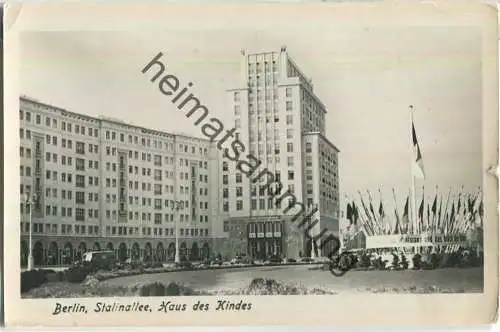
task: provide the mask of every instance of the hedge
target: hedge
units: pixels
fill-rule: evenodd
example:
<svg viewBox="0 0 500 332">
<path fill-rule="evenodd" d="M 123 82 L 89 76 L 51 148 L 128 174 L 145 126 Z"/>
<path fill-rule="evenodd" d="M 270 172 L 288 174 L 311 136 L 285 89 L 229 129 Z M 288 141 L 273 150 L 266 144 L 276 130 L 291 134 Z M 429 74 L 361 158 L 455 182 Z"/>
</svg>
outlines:
<svg viewBox="0 0 500 332">
<path fill-rule="evenodd" d="M 21 293 L 26 292 L 32 289 L 40 286 L 46 282 L 47 282 L 47 278 L 46 273 L 42 270 L 33 270 L 29 271 L 25 271 L 21 273 Z"/>
</svg>

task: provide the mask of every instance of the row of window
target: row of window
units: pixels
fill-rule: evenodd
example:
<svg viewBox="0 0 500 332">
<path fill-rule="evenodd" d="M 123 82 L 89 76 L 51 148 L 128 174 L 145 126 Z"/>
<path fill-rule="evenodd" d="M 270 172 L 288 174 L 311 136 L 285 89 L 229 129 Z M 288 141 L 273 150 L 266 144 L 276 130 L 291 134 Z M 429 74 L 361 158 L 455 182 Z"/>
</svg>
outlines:
<svg viewBox="0 0 500 332">
<path fill-rule="evenodd" d="M 264 131 L 258 131 L 256 127 L 251 127 L 249 133 L 249 139 L 251 146 L 251 148 L 255 149 L 255 145 L 258 141 L 260 146 L 262 146 L 264 138 L 268 141 L 271 141 L 273 137 L 272 135 L 273 131 L 268 128 L 264 137 Z M 274 144 L 278 144 L 279 140 L 282 138 L 279 134 L 279 128 L 274 128 Z M 286 128 L 286 139 L 290 139 L 294 137 L 294 132 L 293 128 Z M 279 150 L 279 145 L 277 147 Z M 271 150 L 273 149 L 268 149 Z"/>
<path fill-rule="evenodd" d="M 87 225 L 56 224 L 52 224 L 48 223 L 47 224 L 39 223 L 32 223 L 33 230 L 32 228 L 33 233 L 42 233 L 54 235 L 58 234 L 60 225 L 61 234 L 66 235 L 74 235 L 72 234 L 83 235 L 87 234 L 90 235 L 99 235 L 99 226 Z M 21 230 L 26 233 L 29 233 L 30 223 L 26 222 L 27 223 L 21 223 Z"/>
<path fill-rule="evenodd" d="M 128 221 L 148 221 L 150 222 L 154 220 L 154 224 L 161 224 L 164 222 L 174 222 L 174 213 L 166 213 L 168 214 L 146 212 L 130 211 L 128 213 Z M 198 221 L 201 223 L 208 223 L 208 215 L 200 215 L 192 214 L 190 219 L 188 214 L 179 214 L 179 222 L 187 222 L 191 221 L 194 222 Z M 106 210 L 105 215 L 106 219 L 111 220 L 116 220 L 119 213 L 119 211 L 115 210 Z"/>
<path fill-rule="evenodd" d="M 113 226 L 106 226 L 106 235 L 138 236 L 139 236 L 139 227 Z M 141 232 L 142 230 L 141 236 L 168 236 L 172 237 L 175 236 L 175 228 L 170 228 L 146 227 L 142 227 Z M 206 237 L 209 233 L 209 229 L 201 228 L 179 228 L 179 236 L 188 236 L 197 237 L 195 236 Z"/>
<path fill-rule="evenodd" d="M 164 149 L 171 152 L 174 152 L 174 144 L 172 143 L 163 142 L 158 140 L 153 140 L 153 145 L 150 138 L 140 137 L 140 145 L 148 148 L 153 147 L 156 149 Z M 198 153 L 195 146 L 188 146 L 190 145 L 179 143 L 179 152 L 190 153 L 194 155 Z M 118 136 L 116 132 L 112 131 L 106 130 L 104 139 L 114 141 L 118 140 Z M 133 135 L 128 134 L 128 144 L 132 144 L 139 145 L 139 136 Z M 208 155 L 208 149 L 206 148 L 199 147 L 198 151 L 199 155 Z M 119 142 L 125 143 L 125 133 L 119 133 Z"/>
<path fill-rule="evenodd" d="M 73 134 L 73 124 L 74 126 L 74 134 L 87 135 L 90 137 L 99 137 L 99 132 L 97 128 L 86 127 L 82 125 L 70 123 L 65 121 L 61 121 L 60 129 L 58 126 L 58 120 L 45 115 L 45 126 L 54 129 L 59 129 Z M 165 145 L 165 149 L 173 151 L 173 143 L 164 142 L 154 139 L 153 144 L 154 148 L 162 149 Z M 25 111 L 21 109 L 19 113 L 20 120 L 32 123 L 32 113 L 29 111 Z M 181 143 L 179 146 L 180 151 L 186 153 L 190 152 L 193 154 L 197 154 L 196 147 Z M 105 137 L 108 140 L 117 140 L 117 135 L 115 131 L 106 130 Z M 138 144 L 140 140 L 138 136 L 128 134 L 128 143 L 133 144 Z M 141 145 L 151 147 L 151 138 L 140 137 Z M 42 115 L 36 113 L 35 118 L 35 125 L 42 125 Z M 207 155 L 209 149 L 205 148 L 199 147 L 199 155 Z M 125 134 L 120 132 L 119 137 L 121 142 L 125 142 Z"/>
<path fill-rule="evenodd" d="M 248 72 L 251 73 L 258 72 L 256 73 L 261 73 L 264 68 L 264 72 L 268 72 L 272 70 L 274 72 L 278 71 L 278 64 L 275 59 L 271 62 L 267 61 L 264 62 L 264 67 L 262 67 L 262 63 L 260 62 L 252 62 L 248 63 Z"/>
<path fill-rule="evenodd" d="M 154 195 L 173 194 L 174 192 L 174 185 L 165 185 L 163 193 L 161 184 L 154 184 Z M 139 190 L 139 181 L 129 181 L 128 190 Z M 149 192 L 153 191 L 151 183 L 141 182 L 142 186 L 142 191 Z M 116 179 L 112 179 L 106 178 L 106 188 L 112 188 L 110 187 L 116 188 Z M 180 194 L 185 195 L 190 194 L 190 188 L 187 186 L 180 185 L 179 190 Z M 200 196 L 208 196 L 208 188 L 199 188 L 199 192 Z"/>
<path fill-rule="evenodd" d="M 86 129 L 88 130 L 87 135 L 91 137 L 98 137 L 98 129 L 87 127 L 81 125 L 75 124 L 74 128 L 76 134 L 86 135 Z M 56 118 L 52 118 L 46 115 L 45 120 L 45 126 L 50 127 L 54 129 L 58 129 L 58 121 Z M 31 112 L 27 111 L 20 110 L 19 117 L 20 115 L 20 120 L 23 120 L 27 122 L 31 122 L 32 120 Z M 62 120 L 61 125 L 61 130 L 66 131 L 72 133 L 72 123 L 68 123 Z M 35 114 L 35 124 L 40 125 L 42 121 L 42 116 L 39 114 Z"/>
<path fill-rule="evenodd" d="M 72 218 L 73 216 L 73 208 L 69 207 L 61 207 L 60 216 L 59 214 L 58 207 L 56 206 L 47 205 L 45 208 L 45 216 L 61 217 L 65 217 Z M 75 221 L 85 221 L 85 209 L 81 208 L 75 208 Z M 88 209 L 88 218 L 99 218 L 99 214 L 97 209 Z M 22 203 L 20 205 L 20 214 L 29 213 L 29 205 Z"/>
<path fill-rule="evenodd" d="M 244 207 L 243 200 L 237 200 L 236 203 L 236 210 L 239 211 L 243 210 Z M 229 212 L 229 203 L 228 201 L 224 201 L 223 204 L 223 211 L 225 212 Z"/>
<path fill-rule="evenodd" d="M 147 206 L 151 207 L 153 200 L 150 198 L 142 197 L 142 201 L 138 196 L 132 197 L 134 196 L 128 196 L 128 204 L 131 205 L 143 206 Z M 172 208 L 175 206 L 174 200 L 162 199 L 154 198 L 154 209 Z M 117 195 L 108 193 L 106 196 L 106 203 L 117 203 Z M 208 202 L 199 201 L 199 209 L 208 209 Z M 184 203 L 184 208 L 189 208 L 189 201 L 185 200 Z"/>
</svg>

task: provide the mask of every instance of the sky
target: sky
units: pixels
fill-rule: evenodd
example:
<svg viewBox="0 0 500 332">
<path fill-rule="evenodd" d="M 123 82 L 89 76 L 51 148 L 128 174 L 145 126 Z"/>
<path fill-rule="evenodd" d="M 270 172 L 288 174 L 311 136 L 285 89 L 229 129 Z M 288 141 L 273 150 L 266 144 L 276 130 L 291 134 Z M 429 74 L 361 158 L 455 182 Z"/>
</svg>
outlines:
<svg viewBox="0 0 500 332">
<path fill-rule="evenodd" d="M 138 125 L 166 131 L 201 136 L 199 128 L 176 109 L 140 71 L 159 52 L 163 52 L 168 71 L 177 76 L 182 84 L 193 82 L 191 90 L 228 128 L 232 128 L 231 109 L 227 102 L 225 90 L 238 86 L 240 49 L 248 52 L 278 50 L 285 44 L 289 54 L 305 74 L 313 80 L 315 93 L 327 107 L 326 135 L 339 149 L 340 199 L 358 197 L 356 192 L 370 190 L 374 198 L 379 199 L 379 188 L 383 201 L 393 201 L 392 192 L 394 187 L 398 205 L 402 205 L 410 188 L 412 148 L 410 137 L 409 104 L 415 107 L 415 124 L 427 178 L 416 182 L 418 192 L 425 185 L 425 196 L 433 197 L 437 191 L 446 194 L 451 186 L 457 192 L 462 185 L 468 191 L 475 191 L 481 184 L 482 168 L 481 137 L 482 84 L 481 69 L 481 31 L 473 28 L 443 27 L 419 27 L 395 28 L 376 26 L 356 26 L 342 27 L 325 24 L 297 23 L 265 30 L 243 25 L 239 28 L 210 27 L 171 28 L 152 31 L 44 32 L 25 32 L 21 34 L 21 93 L 68 110 L 94 116 L 104 115 Z"/>
</svg>

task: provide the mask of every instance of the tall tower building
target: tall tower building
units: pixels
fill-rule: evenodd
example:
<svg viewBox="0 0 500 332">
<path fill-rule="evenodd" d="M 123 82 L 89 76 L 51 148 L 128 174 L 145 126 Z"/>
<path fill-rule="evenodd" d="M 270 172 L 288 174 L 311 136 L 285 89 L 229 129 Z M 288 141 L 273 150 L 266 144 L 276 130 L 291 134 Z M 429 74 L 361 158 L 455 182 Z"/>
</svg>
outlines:
<svg viewBox="0 0 500 332">
<path fill-rule="evenodd" d="M 274 255 L 291 258 L 324 254 L 304 234 L 304 228 L 309 228 L 310 236 L 319 235 L 325 228 L 338 236 L 339 224 L 338 162 L 338 150 L 325 136 L 325 123 L 326 107 L 314 93 L 312 81 L 302 72 L 283 47 L 280 52 L 265 52 L 248 54 L 242 51 L 241 58 L 241 84 L 228 91 L 228 103 L 234 115 L 234 125 L 237 137 L 247 148 L 242 154 L 251 155 L 260 163 L 259 171 L 249 176 L 237 168 L 237 164 L 220 155 L 220 206 L 224 232 L 227 239 L 225 247 L 218 250 L 228 251 L 233 255 L 247 254 L 256 259 L 264 259 Z M 281 200 L 269 195 L 266 177 L 258 177 L 256 173 L 265 168 L 281 185 Z M 311 214 L 318 222 L 307 227 L 298 227 L 302 218 L 297 218 L 299 214 Z"/>
</svg>

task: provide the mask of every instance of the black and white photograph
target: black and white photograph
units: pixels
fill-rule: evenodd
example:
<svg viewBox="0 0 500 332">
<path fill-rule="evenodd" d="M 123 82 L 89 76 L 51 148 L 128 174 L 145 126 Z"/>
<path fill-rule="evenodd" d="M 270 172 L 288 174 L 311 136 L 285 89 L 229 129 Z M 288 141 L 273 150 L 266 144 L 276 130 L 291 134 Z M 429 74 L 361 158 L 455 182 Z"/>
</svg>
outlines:
<svg viewBox="0 0 500 332">
<path fill-rule="evenodd" d="M 17 159 L 5 159 L 17 176 L 10 194 L 16 218 L 6 221 L 18 233 L 5 233 L 18 248 L 5 247 L 5 253 L 17 251 L 16 296 L 23 300 L 54 300 L 45 310 L 47 316 L 132 315 L 201 311 L 246 313 L 256 310 L 258 298 L 317 298 L 347 296 L 415 296 L 447 294 L 485 295 L 485 257 L 499 253 L 487 245 L 485 229 L 495 232 L 497 194 L 487 172 L 496 160 L 498 133 L 486 134 L 493 127 L 485 118 L 485 67 L 493 52 L 485 46 L 485 25 L 476 23 L 486 10 L 479 10 L 471 25 L 461 23 L 466 11 L 450 10 L 450 23 L 381 24 L 345 19 L 336 22 L 316 7 L 314 19 L 287 5 L 275 5 L 271 11 L 253 20 L 230 6 L 230 24 L 216 20 L 225 15 L 185 6 L 185 17 L 160 23 L 162 14 L 169 20 L 168 6 L 160 7 L 149 24 L 132 27 L 101 29 L 72 12 L 88 29 L 26 29 L 18 32 L 18 110 L 10 110 L 16 136 L 5 140 L 17 154 Z M 195 299 L 213 297 L 209 304 Z"/>
</svg>

